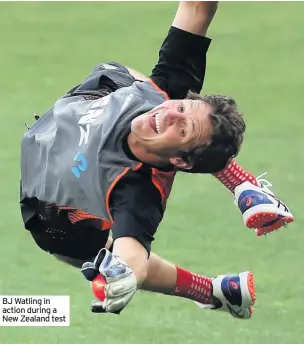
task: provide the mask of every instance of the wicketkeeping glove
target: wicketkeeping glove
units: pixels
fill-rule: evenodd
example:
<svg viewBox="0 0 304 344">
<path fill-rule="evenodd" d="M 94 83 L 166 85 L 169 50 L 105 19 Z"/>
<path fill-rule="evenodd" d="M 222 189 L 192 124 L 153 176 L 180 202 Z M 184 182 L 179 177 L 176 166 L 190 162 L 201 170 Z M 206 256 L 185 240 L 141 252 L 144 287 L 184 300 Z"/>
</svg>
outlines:
<svg viewBox="0 0 304 344">
<path fill-rule="evenodd" d="M 104 301 L 97 300 L 93 302 L 91 309 L 92 312 L 99 313 L 114 313 L 119 314 L 124 307 L 128 304 L 136 292 L 137 288 L 137 281 L 135 276 L 130 267 L 119 257 L 114 255 L 109 251 L 103 247 L 98 253 L 93 263 L 91 262 L 87 262 L 82 265 L 81 271 L 87 280 L 92 282 L 97 275 L 101 274 L 106 281 L 105 292 L 106 297 Z"/>
</svg>

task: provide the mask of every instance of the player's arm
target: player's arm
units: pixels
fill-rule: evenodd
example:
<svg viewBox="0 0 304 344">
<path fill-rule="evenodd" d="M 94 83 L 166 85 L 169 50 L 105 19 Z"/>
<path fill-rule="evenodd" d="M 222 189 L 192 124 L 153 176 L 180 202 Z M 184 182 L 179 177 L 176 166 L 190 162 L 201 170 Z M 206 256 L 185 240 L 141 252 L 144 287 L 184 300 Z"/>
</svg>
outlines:
<svg viewBox="0 0 304 344">
<path fill-rule="evenodd" d="M 146 277 L 148 266 L 148 259 L 151 248 L 151 244 L 154 239 L 154 235 L 162 218 L 163 214 L 161 203 L 161 196 L 150 180 L 137 175 L 137 173 L 130 171 L 126 178 L 121 180 L 114 190 L 111 199 L 111 210 L 113 214 L 114 222 L 112 229 L 112 234 L 114 242 L 113 249 L 113 253 L 121 257 L 131 268 L 135 275 L 139 286 L 143 282 Z"/>
<path fill-rule="evenodd" d="M 182 1 L 180 3 L 173 22 L 172 26 L 196 35 L 202 36 L 206 36 L 209 27 L 217 10 L 218 2 L 214 1 Z"/>
<path fill-rule="evenodd" d="M 218 2 L 180 2 L 175 18 L 166 38 L 163 43 L 159 53 L 159 60 L 152 72 L 151 78 L 154 83 L 169 95 L 170 98 L 175 99 L 185 98 L 189 90 L 200 93 L 204 82 L 206 67 L 206 56 L 211 40 L 205 36 L 216 11 Z"/>
<path fill-rule="evenodd" d="M 93 312 L 101 313 L 105 312 L 118 313 L 128 304 L 136 292 L 141 286 L 148 274 L 148 260 L 154 235 L 163 215 L 163 210 L 161 204 L 161 197 L 159 192 L 148 178 L 130 170 L 119 182 L 115 187 L 111 194 L 110 203 L 110 207 L 114 223 L 112 227 L 112 234 L 114 242 L 112 253 L 105 249 L 100 250 L 93 263 L 89 261 L 82 266 L 82 271 L 85 277 L 92 282 L 100 272 L 106 281 L 105 290 L 105 298 L 101 301 L 96 301 L 92 307 Z"/>
</svg>

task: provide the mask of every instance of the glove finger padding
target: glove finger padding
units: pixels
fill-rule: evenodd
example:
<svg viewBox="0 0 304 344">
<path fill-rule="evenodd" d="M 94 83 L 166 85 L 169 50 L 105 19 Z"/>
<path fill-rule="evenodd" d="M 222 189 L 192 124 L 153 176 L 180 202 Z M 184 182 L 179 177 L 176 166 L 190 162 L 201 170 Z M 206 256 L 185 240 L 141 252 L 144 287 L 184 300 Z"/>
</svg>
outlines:
<svg viewBox="0 0 304 344">
<path fill-rule="evenodd" d="M 137 282 L 135 277 L 133 273 L 130 273 L 129 275 L 119 280 L 111 282 L 112 283 L 107 284 L 105 288 L 106 292 L 107 298 L 115 298 L 126 295 L 131 293 L 135 293 L 137 288 Z"/>
<path fill-rule="evenodd" d="M 127 294 L 122 297 L 110 299 L 107 299 L 106 302 L 105 308 L 107 312 L 119 314 L 129 302 L 130 302 L 134 295 L 136 291 Z"/>
</svg>

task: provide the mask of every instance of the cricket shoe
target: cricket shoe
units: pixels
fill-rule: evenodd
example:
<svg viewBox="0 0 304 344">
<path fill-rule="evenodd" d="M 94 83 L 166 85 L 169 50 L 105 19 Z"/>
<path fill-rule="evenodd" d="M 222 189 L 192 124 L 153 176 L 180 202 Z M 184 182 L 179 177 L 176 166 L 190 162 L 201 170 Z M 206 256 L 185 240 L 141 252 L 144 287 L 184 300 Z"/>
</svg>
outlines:
<svg viewBox="0 0 304 344">
<path fill-rule="evenodd" d="M 287 206 L 268 189 L 273 185 L 266 180 L 261 178 L 264 174 L 257 178 L 260 186 L 256 186 L 247 181 L 236 187 L 234 191 L 235 201 L 243 215 L 243 219 L 246 226 L 255 230 L 257 236 L 265 235 L 284 226 L 294 221 L 293 216 Z"/>
<path fill-rule="evenodd" d="M 207 308 L 227 312 L 232 316 L 239 319 L 249 319 L 253 312 L 253 306 L 256 300 L 253 274 L 250 272 L 243 272 L 237 275 L 219 275 L 212 281 L 213 291 L 214 305 L 205 305 L 198 302 L 194 302 L 201 308 Z"/>
</svg>

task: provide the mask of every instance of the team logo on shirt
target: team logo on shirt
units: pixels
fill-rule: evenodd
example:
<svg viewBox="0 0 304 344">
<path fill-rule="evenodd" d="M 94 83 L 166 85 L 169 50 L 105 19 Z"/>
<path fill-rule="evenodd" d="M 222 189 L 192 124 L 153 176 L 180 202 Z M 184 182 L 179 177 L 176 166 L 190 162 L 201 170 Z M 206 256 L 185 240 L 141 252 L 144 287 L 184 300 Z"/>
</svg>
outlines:
<svg viewBox="0 0 304 344">
<path fill-rule="evenodd" d="M 80 131 L 80 137 L 78 145 L 80 148 L 83 144 L 87 144 L 89 139 L 91 129 L 91 125 L 96 121 L 99 116 L 101 116 L 104 110 L 104 106 L 108 104 L 110 95 L 104 97 L 99 100 L 94 102 L 88 113 L 80 118 L 78 122 L 78 126 Z M 71 168 L 73 175 L 77 178 L 81 178 L 81 173 L 86 171 L 88 167 L 88 163 L 85 155 L 81 152 L 77 152 L 73 157 L 73 159 L 77 164 Z"/>
<path fill-rule="evenodd" d="M 80 146 L 83 144 L 87 144 L 89 139 L 90 132 L 91 126 L 97 119 L 100 115 L 101 116 L 104 110 L 104 106 L 106 106 L 107 105 L 109 101 L 110 95 L 104 97 L 99 100 L 94 102 L 92 106 L 86 115 L 83 116 L 79 119 L 78 124 L 80 131 L 80 138 L 78 146 Z"/>
<path fill-rule="evenodd" d="M 86 171 L 88 166 L 87 161 L 85 155 L 80 152 L 78 152 L 74 155 L 73 160 L 78 162 L 77 166 L 72 167 L 72 172 L 76 178 L 80 178 L 81 174 L 81 172 L 85 172 Z"/>
</svg>

